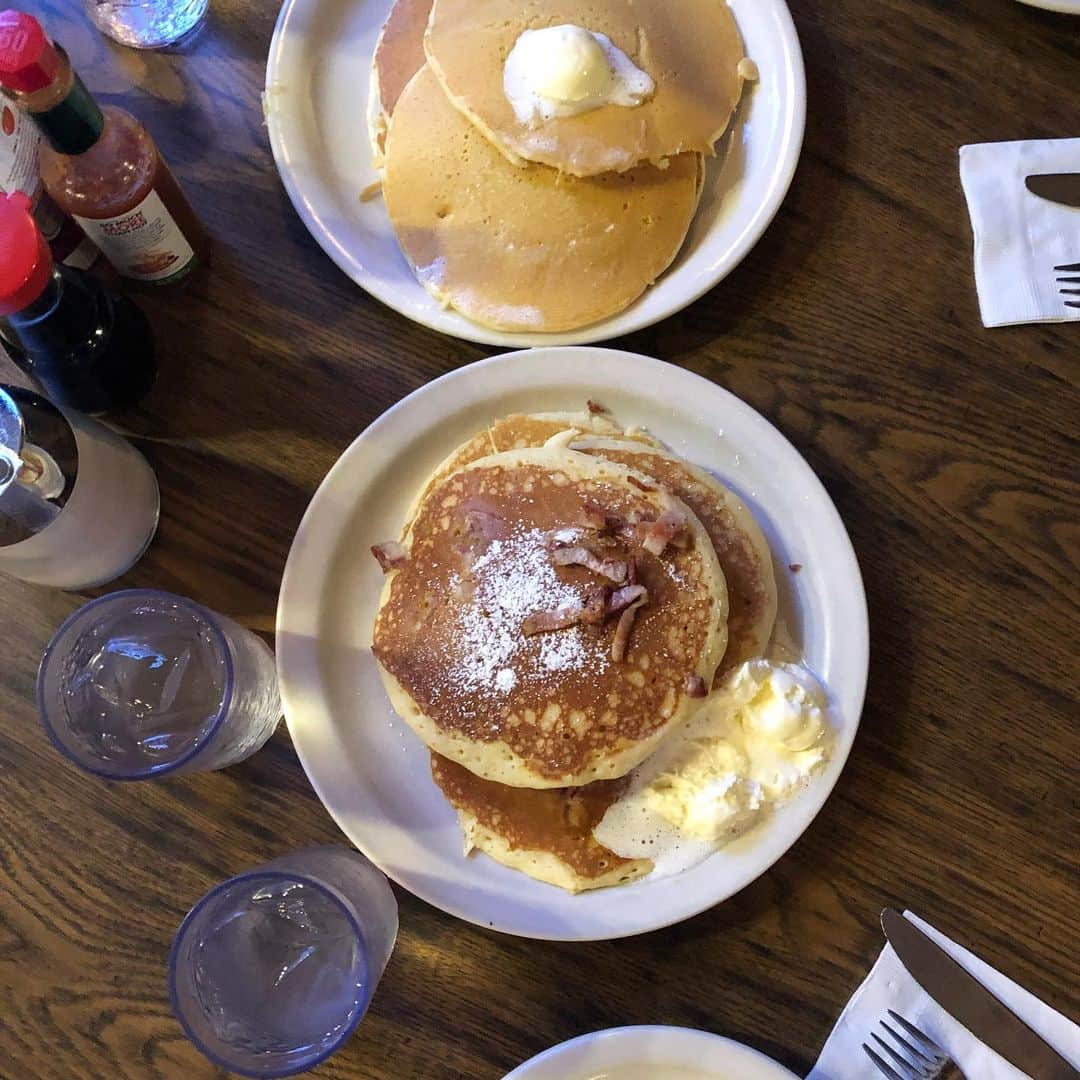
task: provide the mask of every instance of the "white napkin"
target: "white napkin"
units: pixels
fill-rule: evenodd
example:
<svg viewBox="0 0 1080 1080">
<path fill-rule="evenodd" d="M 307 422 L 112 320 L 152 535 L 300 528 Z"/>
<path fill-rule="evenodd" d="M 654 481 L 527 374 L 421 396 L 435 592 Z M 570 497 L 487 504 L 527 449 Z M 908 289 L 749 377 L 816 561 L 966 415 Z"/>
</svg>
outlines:
<svg viewBox="0 0 1080 1080">
<path fill-rule="evenodd" d="M 973 227 L 975 276 L 982 321 L 988 327 L 1034 322 L 1080 321 L 1080 308 L 1065 307 L 1064 300 L 1080 298 L 1060 296 L 1055 265 L 1080 263 L 1080 208 L 1065 207 L 1033 195 L 1025 187 L 1024 178 L 1030 174 L 1080 172 L 1080 138 L 1052 140 L 1003 142 L 968 145 L 960 147 L 960 175 Z"/>
<path fill-rule="evenodd" d="M 888 1009 L 893 1009 L 946 1050 L 970 1080 L 1022 1080 L 1027 1076 L 980 1042 L 932 1001 L 909 975 L 890 945 L 886 945 L 871 971 L 846 1006 L 807 1080 L 881 1080 L 881 1074 L 861 1048 L 882 1017 L 888 1018 Z M 1079 1027 L 910 912 L 903 913 L 1072 1064 L 1080 1067 L 1080 1031 Z"/>
</svg>

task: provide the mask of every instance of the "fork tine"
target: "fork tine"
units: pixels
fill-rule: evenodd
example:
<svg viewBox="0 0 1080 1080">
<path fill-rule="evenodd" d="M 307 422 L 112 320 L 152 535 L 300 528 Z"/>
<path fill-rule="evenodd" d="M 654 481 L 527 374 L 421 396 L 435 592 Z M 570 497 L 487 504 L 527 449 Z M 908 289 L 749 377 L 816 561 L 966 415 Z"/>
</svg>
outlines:
<svg viewBox="0 0 1080 1080">
<path fill-rule="evenodd" d="M 904 1049 L 915 1059 L 912 1063 L 921 1068 L 925 1065 L 934 1066 L 936 1063 L 934 1059 L 923 1052 L 923 1049 L 906 1039 L 886 1022 L 882 1019 L 881 1027 L 888 1032 L 896 1044 Z"/>
<path fill-rule="evenodd" d="M 1064 301 L 1064 306 L 1075 308 L 1080 308 L 1080 302 L 1076 301 Z"/>
<path fill-rule="evenodd" d="M 908 1077 L 898 1073 L 875 1052 L 871 1047 L 864 1043 L 862 1047 L 881 1073 L 891 1080 L 910 1080 L 910 1073 Z"/>
<path fill-rule="evenodd" d="M 1059 265 L 1054 267 L 1055 270 L 1071 272 L 1080 271 L 1080 263 L 1076 263 L 1072 264 L 1067 264 Z"/>
<path fill-rule="evenodd" d="M 931 1038 L 895 1011 L 889 1008 L 888 1012 L 891 1018 L 895 1021 L 912 1037 L 921 1040 L 924 1050 L 939 1060 L 934 1063 L 939 1064 L 948 1058 L 947 1052 Z"/>
<path fill-rule="evenodd" d="M 1080 295 L 1080 289 L 1063 288 L 1058 291 L 1063 295 Z"/>
<path fill-rule="evenodd" d="M 1073 283 L 1080 282 L 1080 277 L 1068 276 L 1063 277 L 1059 277 L 1055 280 L 1059 283 Z"/>
<path fill-rule="evenodd" d="M 936 1075 L 936 1065 L 921 1055 L 901 1039 L 895 1032 L 882 1022 L 882 1025 L 892 1038 L 912 1053 L 912 1057 L 906 1057 L 892 1048 L 889 1044 L 876 1034 L 872 1032 L 871 1037 L 894 1062 L 905 1070 L 905 1076 L 910 1080 L 927 1080 Z"/>
</svg>

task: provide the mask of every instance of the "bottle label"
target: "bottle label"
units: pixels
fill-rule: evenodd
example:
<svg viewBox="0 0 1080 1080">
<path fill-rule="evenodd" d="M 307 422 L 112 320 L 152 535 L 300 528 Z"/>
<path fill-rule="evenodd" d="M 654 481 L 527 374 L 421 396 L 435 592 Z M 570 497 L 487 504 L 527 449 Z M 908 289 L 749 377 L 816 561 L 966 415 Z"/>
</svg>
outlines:
<svg viewBox="0 0 1080 1080">
<path fill-rule="evenodd" d="M 42 186 L 38 171 L 38 148 L 41 137 L 30 120 L 13 105 L 0 96 L 0 193 L 23 192 L 33 201 L 37 200 Z"/>
<path fill-rule="evenodd" d="M 78 216 L 74 218 L 122 276 L 140 281 L 163 283 L 187 271 L 195 259 L 195 253 L 157 192 L 152 190 L 137 206 L 116 217 L 95 219 Z"/>
</svg>

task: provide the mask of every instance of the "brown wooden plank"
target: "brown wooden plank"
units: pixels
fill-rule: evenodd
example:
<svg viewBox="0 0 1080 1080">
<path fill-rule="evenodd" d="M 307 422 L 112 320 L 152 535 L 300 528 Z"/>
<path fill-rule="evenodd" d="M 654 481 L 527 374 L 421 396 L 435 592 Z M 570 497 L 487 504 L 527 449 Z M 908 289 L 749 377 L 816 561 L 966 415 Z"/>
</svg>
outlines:
<svg viewBox="0 0 1080 1080">
<path fill-rule="evenodd" d="M 662 1022 L 704 1027 L 746 1040 L 803 1073 L 881 944 L 876 915 L 882 904 L 910 905 L 1059 1009 L 1080 1015 L 1076 786 L 1077 351 L 1076 327 L 1036 326 L 987 331 L 980 327 L 971 274 L 970 231 L 958 181 L 956 150 L 963 141 L 1075 135 L 1077 21 L 1002 0 L 793 0 L 806 57 L 811 104 L 806 147 L 790 196 L 764 239 L 727 281 L 684 313 L 618 344 L 682 364 L 725 385 L 773 420 L 810 460 L 839 504 L 865 573 L 873 632 L 871 680 L 863 727 L 838 789 L 808 833 L 770 873 L 722 906 L 674 929 L 619 943 L 544 946 L 494 935 L 457 922 L 399 891 L 403 934 L 370 1014 L 344 1051 L 313 1074 L 331 1080 L 493 1079 L 549 1044 L 605 1025 Z M 258 104 L 275 6 L 249 0 L 215 0 L 207 31 L 181 54 L 139 54 L 106 44 L 73 0 L 52 0 L 38 8 L 103 100 L 125 103 L 147 122 L 217 240 L 213 272 L 142 301 L 156 324 L 166 370 L 146 406 L 125 420 L 162 480 L 162 528 L 146 559 L 119 584 L 170 587 L 263 630 L 272 626 L 278 583 L 292 534 L 316 485 L 342 450 L 378 413 L 427 380 L 490 351 L 416 328 L 355 289 L 322 254 L 292 211 L 274 169 Z M 293 847 L 338 839 L 281 731 L 264 753 L 225 773 L 137 786 L 107 785 L 76 773 L 54 754 L 38 728 L 31 694 L 38 655 L 54 627 L 82 598 L 4 580 L 0 721 L 0 1077 L 50 1080 L 224 1076 L 189 1047 L 168 1009 L 163 966 L 173 931 L 189 905 L 218 879 Z"/>
</svg>

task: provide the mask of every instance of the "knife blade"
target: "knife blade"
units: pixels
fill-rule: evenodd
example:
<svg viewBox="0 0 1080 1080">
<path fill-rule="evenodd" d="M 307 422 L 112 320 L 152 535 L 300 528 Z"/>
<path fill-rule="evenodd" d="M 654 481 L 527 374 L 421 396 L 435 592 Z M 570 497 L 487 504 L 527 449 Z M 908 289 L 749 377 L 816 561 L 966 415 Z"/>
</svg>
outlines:
<svg viewBox="0 0 1080 1080">
<path fill-rule="evenodd" d="M 1015 1015 L 976 979 L 910 921 L 894 909 L 886 908 L 881 913 L 882 927 L 890 944 L 909 973 L 933 1000 L 981 1041 L 1035 1080 L 1078 1080 L 1080 1072 Z"/>
<path fill-rule="evenodd" d="M 1060 173 L 1058 174 L 1035 174 L 1025 177 L 1025 185 L 1030 192 L 1042 198 L 1071 207 L 1080 207 L 1080 173 Z"/>
</svg>

